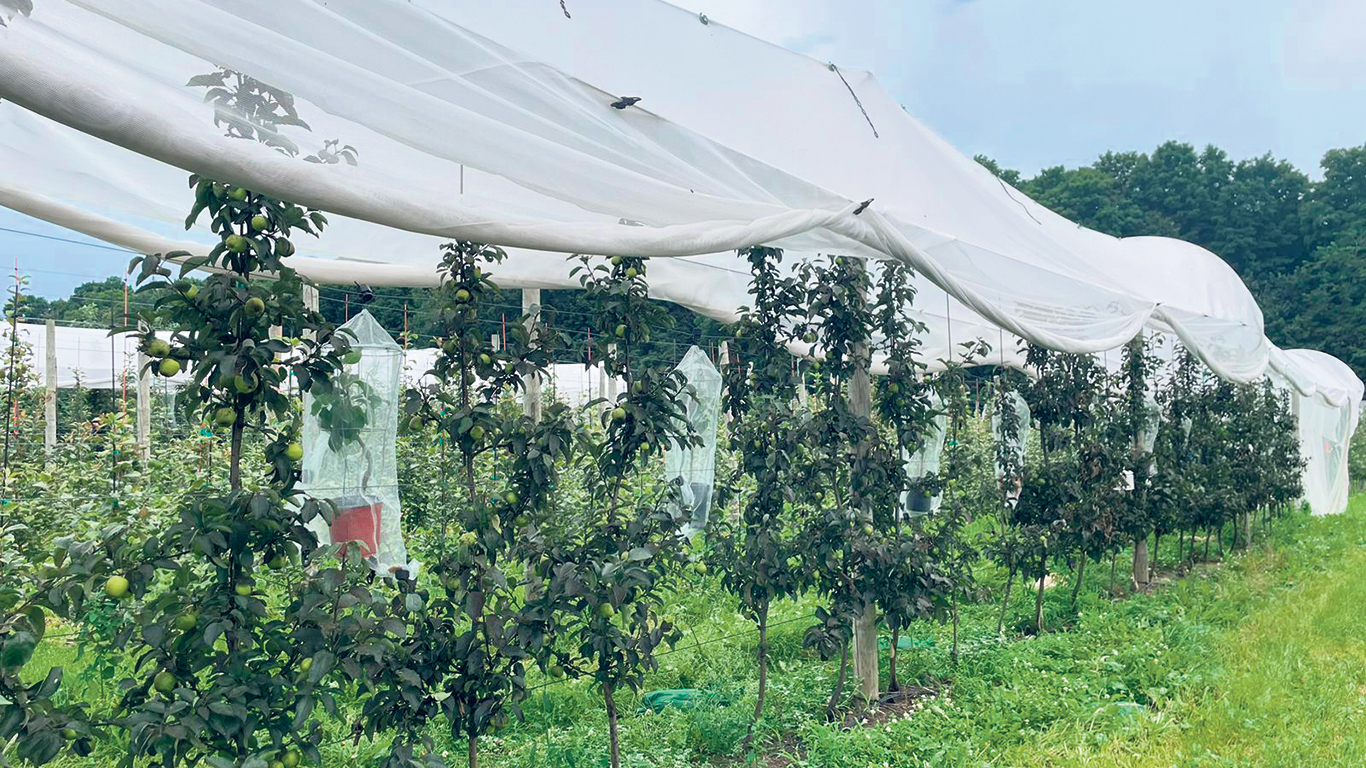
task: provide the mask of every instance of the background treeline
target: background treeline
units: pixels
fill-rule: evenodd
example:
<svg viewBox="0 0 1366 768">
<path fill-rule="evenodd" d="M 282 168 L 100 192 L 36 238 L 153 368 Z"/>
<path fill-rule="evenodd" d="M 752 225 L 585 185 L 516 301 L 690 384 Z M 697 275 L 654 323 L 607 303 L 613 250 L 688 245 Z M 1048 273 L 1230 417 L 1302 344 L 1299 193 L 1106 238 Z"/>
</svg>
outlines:
<svg viewBox="0 0 1366 768">
<path fill-rule="evenodd" d="M 1006 181 L 1053 210 L 1084 225 L 1120 237 L 1144 235 L 1172 236 L 1196 243 L 1223 257 L 1247 283 L 1263 309 L 1268 337 L 1281 348 L 1314 347 L 1339 357 L 1366 378 L 1366 237 L 1366 146 L 1328 151 L 1321 162 L 1322 180 L 1316 181 L 1290 163 L 1268 155 L 1237 161 L 1213 145 L 1199 151 L 1189 144 L 1168 142 L 1149 152 L 1107 152 L 1090 165 L 1076 169 L 1048 168 L 1029 179 L 982 156 L 976 159 Z M 123 316 L 124 288 L 120 277 L 78 286 L 68 299 L 23 298 L 22 316 L 101 326 Z M 411 346 L 430 346 L 439 329 L 431 290 L 425 289 L 377 288 L 367 307 L 397 339 L 407 324 Z M 691 343 L 710 350 L 724 338 L 720 324 L 669 304 L 676 326 L 655 336 L 647 351 L 648 357 L 677 360 Z M 557 310 L 556 324 L 579 342 L 564 363 L 584 360 L 589 332 L 596 335 L 579 290 L 543 291 L 544 302 Z M 362 307 L 360 287 L 324 287 L 320 307 L 328 321 L 339 322 Z M 506 314 L 508 323 L 520 314 L 520 291 L 503 291 L 490 304 Z M 485 317 L 490 335 L 501 332 L 503 316 Z"/>
</svg>

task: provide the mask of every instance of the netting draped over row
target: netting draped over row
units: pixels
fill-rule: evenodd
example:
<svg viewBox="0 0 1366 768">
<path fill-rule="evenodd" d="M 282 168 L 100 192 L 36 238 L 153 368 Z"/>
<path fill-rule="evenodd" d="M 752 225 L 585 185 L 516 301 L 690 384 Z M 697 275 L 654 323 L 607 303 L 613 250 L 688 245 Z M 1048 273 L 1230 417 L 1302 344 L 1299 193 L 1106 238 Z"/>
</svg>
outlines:
<svg viewBox="0 0 1366 768">
<path fill-rule="evenodd" d="M 409 562 L 401 524 L 402 517 L 396 453 L 402 350 L 368 312 L 363 311 L 340 328 L 354 335 L 352 346 L 360 358 L 347 364 L 335 380 L 337 392 L 326 395 L 304 395 L 302 488 L 315 498 L 328 500 L 335 506 L 335 517 L 330 524 L 318 517 L 310 525 L 322 544 L 356 540 L 365 556 L 373 558 L 380 573 L 399 567 L 414 572 L 418 565 Z"/>
<path fill-rule="evenodd" d="M 763 242 L 800 254 L 837 253 L 899 261 L 915 268 L 927 360 L 959 357 L 951 338 L 997 339 L 996 362 L 1019 365 L 1018 339 L 1079 354 L 1116 349 L 1143 330 L 1177 339 L 1224 379 L 1246 383 L 1270 371 L 1274 379 L 1354 425 L 1362 382 L 1277 349 L 1265 339 L 1261 310 L 1233 271 L 1215 255 L 1190 243 L 1159 237 L 1115 238 L 1077 226 L 1010 188 L 909 116 L 869 73 L 843 69 L 767 44 L 657 0 L 580 0 L 571 19 L 541 0 L 331 0 L 46 0 L 25 13 L 0 2 L 0 204 L 139 251 L 208 250 L 209 232 L 177 232 L 188 204 L 183 174 L 192 171 L 328 211 L 334 224 L 317 244 L 301 241 L 297 268 L 322 282 L 432 285 L 440 240 L 459 237 L 513 248 L 494 278 L 504 287 L 573 288 L 565 253 L 658 255 L 650 270 L 652 293 L 716 318 L 731 319 L 746 304 L 746 265 L 730 250 Z"/>
</svg>

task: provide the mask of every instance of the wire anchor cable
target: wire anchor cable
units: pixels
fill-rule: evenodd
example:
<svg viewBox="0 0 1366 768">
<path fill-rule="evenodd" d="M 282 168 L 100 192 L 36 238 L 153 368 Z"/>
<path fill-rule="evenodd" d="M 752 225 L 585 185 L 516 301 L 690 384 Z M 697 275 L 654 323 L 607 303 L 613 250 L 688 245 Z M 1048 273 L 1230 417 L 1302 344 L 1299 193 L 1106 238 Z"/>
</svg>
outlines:
<svg viewBox="0 0 1366 768">
<path fill-rule="evenodd" d="M 856 93 L 844 77 L 842 73 L 833 62 L 829 64 L 829 69 L 837 74 L 853 98 L 873 132 L 875 138 L 881 138 L 867 111 Z"/>
</svg>

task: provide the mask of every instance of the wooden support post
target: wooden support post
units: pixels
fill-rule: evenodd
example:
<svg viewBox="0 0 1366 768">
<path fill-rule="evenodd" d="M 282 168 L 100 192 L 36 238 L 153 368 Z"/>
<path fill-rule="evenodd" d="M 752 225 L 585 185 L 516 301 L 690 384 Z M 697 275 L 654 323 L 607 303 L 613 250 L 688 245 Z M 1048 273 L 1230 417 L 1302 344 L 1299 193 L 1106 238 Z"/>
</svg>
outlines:
<svg viewBox="0 0 1366 768">
<path fill-rule="evenodd" d="M 607 385 L 608 377 L 605 364 L 599 362 L 598 398 L 607 398 Z M 600 413 L 604 414 L 613 407 L 605 401 L 599 409 Z"/>
<path fill-rule="evenodd" d="M 722 377 L 723 382 L 725 380 L 726 370 L 730 362 L 729 349 L 727 340 L 723 340 L 720 344 L 717 353 L 717 368 Z M 723 409 L 723 418 L 726 424 L 731 424 L 733 417 L 731 411 L 728 409 Z"/>
<path fill-rule="evenodd" d="M 854 672 L 862 697 L 867 701 L 876 701 L 879 691 L 879 672 L 876 615 L 876 608 L 872 603 L 865 605 L 854 626 Z M 872 417 L 870 363 L 870 351 L 867 342 L 854 345 L 852 357 L 860 363 L 850 380 L 848 394 L 848 405 L 853 416 Z M 862 267 L 863 261 L 856 259 L 850 259 L 858 268 Z M 871 516 L 867 516 L 866 522 L 872 523 Z"/>
<path fill-rule="evenodd" d="M 136 393 L 136 437 L 139 456 L 145 468 L 149 465 L 150 459 L 151 426 L 150 399 L 150 370 L 144 369 L 149 359 L 140 350 L 137 357 L 138 375 Z"/>
<path fill-rule="evenodd" d="M 302 288 L 302 296 L 306 309 L 317 313 L 319 307 L 319 292 L 317 286 L 305 283 Z M 313 331 L 304 331 L 305 338 L 314 338 Z"/>
<path fill-rule="evenodd" d="M 45 418 L 45 429 L 44 442 L 45 452 L 49 458 L 55 449 L 57 441 L 57 369 L 56 325 L 54 320 L 49 319 L 46 323 L 46 337 L 45 341 L 46 355 L 44 412 Z"/>
<path fill-rule="evenodd" d="M 524 375 L 523 412 L 535 422 L 539 422 L 541 418 L 541 382 L 539 376 L 534 373 Z M 522 306 L 523 314 L 527 317 L 526 322 L 535 339 L 535 325 L 540 309 L 540 289 L 522 289 Z"/>
</svg>

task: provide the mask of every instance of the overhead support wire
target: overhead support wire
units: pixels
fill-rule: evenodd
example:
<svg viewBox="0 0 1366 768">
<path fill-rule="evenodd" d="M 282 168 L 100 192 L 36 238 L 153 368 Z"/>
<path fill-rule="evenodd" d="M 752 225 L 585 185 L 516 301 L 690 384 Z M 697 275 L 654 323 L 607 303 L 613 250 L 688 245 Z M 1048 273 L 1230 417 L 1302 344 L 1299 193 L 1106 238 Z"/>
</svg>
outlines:
<svg viewBox="0 0 1366 768">
<path fill-rule="evenodd" d="M 829 64 L 829 69 L 837 74 L 853 98 L 873 132 L 875 138 L 881 138 L 867 111 L 857 94 L 844 77 L 842 73 L 833 62 Z"/>
</svg>

